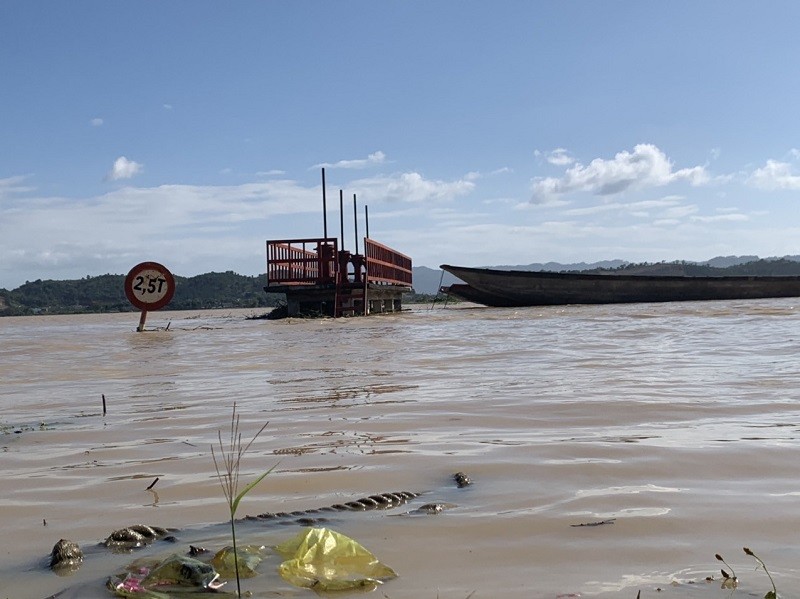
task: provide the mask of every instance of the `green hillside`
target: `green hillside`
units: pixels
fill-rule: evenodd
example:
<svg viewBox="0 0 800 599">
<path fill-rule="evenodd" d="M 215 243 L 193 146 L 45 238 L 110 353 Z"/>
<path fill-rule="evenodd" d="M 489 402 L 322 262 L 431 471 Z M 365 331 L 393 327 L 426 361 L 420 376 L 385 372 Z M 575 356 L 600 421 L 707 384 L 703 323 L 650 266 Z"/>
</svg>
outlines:
<svg viewBox="0 0 800 599">
<path fill-rule="evenodd" d="M 580 271 L 585 273 L 632 274 L 687 276 L 693 277 L 700 276 L 800 276 L 800 262 L 793 259 L 782 258 L 778 259 L 762 259 L 733 265 L 722 268 L 704 264 L 700 264 L 682 261 L 676 262 L 664 262 L 653 264 L 648 263 L 636 264 L 631 263 L 612 269 L 599 269 Z"/>
<path fill-rule="evenodd" d="M 11 291 L 0 289 L 0 316 L 19 315 L 135 311 L 124 294 L 124 275 L 107 274 L 99 276 L 67 281 L 39 280 L 27 283 Z M 229 271 L 222 273 L 208 273 L 189 278 L 175 276 L 176 287 L 175 294 L 168 309 L 255 308 L 277 305 L 278 296 L 266 294 L 263 289 L 266 284 L 266 275 L 246 276 Z"/>
</svg>

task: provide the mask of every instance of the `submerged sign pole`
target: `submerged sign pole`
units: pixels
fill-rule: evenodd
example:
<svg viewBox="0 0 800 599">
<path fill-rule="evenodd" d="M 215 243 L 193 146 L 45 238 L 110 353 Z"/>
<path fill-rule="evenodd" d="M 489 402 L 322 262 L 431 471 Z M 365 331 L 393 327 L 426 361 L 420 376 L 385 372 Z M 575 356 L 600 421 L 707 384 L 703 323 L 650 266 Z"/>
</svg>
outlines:
<svg viewBox="0 0 800 599">
<path fill-rule="evenodd" d="M 147 310 L 143 309 L 142 309 L 140 317 L 138 326 L 137 327 L 137 332 L 141 332 L 144 330 L 147 313 Z"/>
<path fill-rule="evenodd" d="M 175 291 L 175 284 L 174 277 L 167 268 L 157 262 L 143 262 L 133 267 L 126 277 L 124 285 L 126 296 L 133 306 L 142 310 L 137 332 L 143 332 L 148 311 L 161 309 L 171 301 Z"/>
</svg>

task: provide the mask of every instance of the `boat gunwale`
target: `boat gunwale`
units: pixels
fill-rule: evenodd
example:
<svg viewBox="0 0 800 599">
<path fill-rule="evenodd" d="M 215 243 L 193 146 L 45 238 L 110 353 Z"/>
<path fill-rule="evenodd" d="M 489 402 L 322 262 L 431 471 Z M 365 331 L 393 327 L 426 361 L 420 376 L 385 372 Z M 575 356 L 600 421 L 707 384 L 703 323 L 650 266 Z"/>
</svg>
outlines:
<svg viewBox="0 0 800 599">
<path fill-rule="evenodd" d="M 457 271 L 478 275 L 527 278 L 545 278 L 591 280 L 607 280 L 611 277 L 616 281 L 636 281 L 640 282 L 650 280 L 667 282 L 668 281 L 705 280 L 714 281 L 749 281 L 756 280 L 770 282 L 800 281 L 800 275 L 689 275 L 617 274 L 609 272 L 608 274 L 553 271 L 537 271 L 509 270 L 475 267 L 465 267 L 442 264 L 440 268 L 458 277 Z"/>
</svg>

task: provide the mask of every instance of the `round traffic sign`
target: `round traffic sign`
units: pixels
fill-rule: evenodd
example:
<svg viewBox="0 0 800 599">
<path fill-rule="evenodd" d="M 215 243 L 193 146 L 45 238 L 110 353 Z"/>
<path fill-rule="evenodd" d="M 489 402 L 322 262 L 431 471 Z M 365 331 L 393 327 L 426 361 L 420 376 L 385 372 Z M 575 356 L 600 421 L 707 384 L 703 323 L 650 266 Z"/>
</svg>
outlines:
<svg viewBox="0 0 800 599">
<path fill-rule="evenodd" d="M 136 307 L 142 310 L 157 310 L 162 308 L 170 302 L 175 292 L 175 283 L 174 278 L 167 268 L 157 262 L 143 262 L 133 267 L 126 277 L 124 286 L 126 295 L 130 302 Z"/>
</svg>

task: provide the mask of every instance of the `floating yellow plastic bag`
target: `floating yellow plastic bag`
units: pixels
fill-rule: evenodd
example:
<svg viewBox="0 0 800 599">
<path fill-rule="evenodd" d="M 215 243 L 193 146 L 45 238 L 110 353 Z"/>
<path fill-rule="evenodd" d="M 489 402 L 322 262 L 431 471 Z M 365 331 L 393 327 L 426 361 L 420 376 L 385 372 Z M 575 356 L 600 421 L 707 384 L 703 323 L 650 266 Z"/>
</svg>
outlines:
<svg viewBox="0 0 800 599">
<path fill-rule="evenodd" d="M 283 579 L 296 586 L 313 589 L 320 592 L 359 589 L 370 590 L 381 584 L 383 580 L 397 577 L 393 570 L 379 561 L 374 555 L 353 539 L 326 528 L 310 528 L 300 533 L 294 538 L 276 547 L 276 551 L 287 560 L 279 565 L 279 572 Z"/>
</svg>

